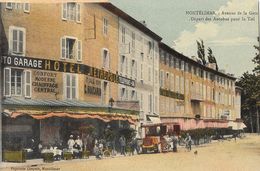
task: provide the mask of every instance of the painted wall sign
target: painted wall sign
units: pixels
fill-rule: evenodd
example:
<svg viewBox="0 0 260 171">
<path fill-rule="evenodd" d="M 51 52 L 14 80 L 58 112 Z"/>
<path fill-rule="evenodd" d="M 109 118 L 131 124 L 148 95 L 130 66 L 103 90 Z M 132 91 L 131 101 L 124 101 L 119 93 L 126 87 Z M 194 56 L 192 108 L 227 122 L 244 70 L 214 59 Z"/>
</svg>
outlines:
<svg viewBox="0 0 260 171">
<path fill-rule="evenodd" d="M 135 81 L 131 79 L 124 77 L 121 76 L 116 73 L 116 74 L 112 73 L 109 71 L 105 71 L 104 69 L 100 69 L 86 65 L 83 64 L 71 63 L 63 61 L 59 61 L 46 59 L 41 59 L 28 57 L 12 56 L 2 56 L 1 59 L 2 64 L 6 66 L 11 66 L 16 67 L 27 68 L 45 70 L 51 71 L 64 72 L 72 73 L 83 74 L 93 77 L 105 80 L 112 82 L 121 84 L 133 87 L 135 87 Z"/>
<path fill-rule="evenodd" d="M 57 91 L 58 85 L 56 80 L 57 76 L 57 73 L 41 71 L 39 71 L 38 70 L 34 72 L 34 79 L 32 83 L 32 86 L 34 86 L 33 90 L 36 92 L 43 93 L 56 93 Z"/>
<path fill-rule="evenodd" d="M 184 95 L 179 93 L 173 92 L 172 91 L 160 88 L 160 95 L 168 97 L 177 99 L 184 100 Z"/>
<path fill-rule="evenodd" d="M 86 76 L 86 79 L 84 87 L 85 91 L 84 89 L 85 94 L 93 95 L 97 96 L 101 96 L 101 80 L 93 78 L 93 77 Z"/>
</svg>

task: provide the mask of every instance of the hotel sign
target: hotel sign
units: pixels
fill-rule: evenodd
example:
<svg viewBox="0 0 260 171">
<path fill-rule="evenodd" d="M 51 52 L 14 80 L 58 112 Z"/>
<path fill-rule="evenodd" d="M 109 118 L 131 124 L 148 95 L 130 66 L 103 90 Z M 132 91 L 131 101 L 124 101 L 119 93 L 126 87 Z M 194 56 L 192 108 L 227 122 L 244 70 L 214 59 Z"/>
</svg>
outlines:
<svg viewBox="0 0 260 171">
<path fill-rule="evenodd" d="M 115 74 L 109 71 L 105 71 L 104 69 L 100 69 L 86 65 L 77 63 L 72 63 L 64 61 L 60 61 L 47 59 L 41 59 L 28 57 L 12 56 L 2 56 L 1 62 L 6 66 L 8 66 L 26 68 L 44 70 L 50 71 L 63 72 L 80 74 L 84 74 L 92 77 L 104 80 L 133 87 L 135 87 L 135 81 L 131 79 L 118 75 L 117 73 Z"/>
<path fill-rule="evenodd" d="M 177 99 L 182 100 L 184 100 L 184 95 L 179 93 L 173 92 L 172 91 L 160 88 L 160 95 L 168 97 Z"/>
</svg>

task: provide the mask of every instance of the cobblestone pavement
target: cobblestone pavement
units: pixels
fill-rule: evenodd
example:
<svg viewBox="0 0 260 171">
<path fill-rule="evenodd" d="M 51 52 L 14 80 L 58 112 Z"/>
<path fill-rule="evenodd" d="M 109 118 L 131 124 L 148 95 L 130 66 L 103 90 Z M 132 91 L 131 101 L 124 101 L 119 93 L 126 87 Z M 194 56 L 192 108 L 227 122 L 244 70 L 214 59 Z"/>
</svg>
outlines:
<svg viewBox="0 0 260 171">
<path fill-rule="evenodd" d="M 34 166 L 10 165 L 2 165 L 0 170 L 13 170 L 11 171 L 29 170 L 33 171 L 40 170 L 48 170 L 55 171 L 53 170 L 68 171 L 175 171 L 246 171 L 260 171 L 260 136 L 254 135 L 247 135 L 246 138 L 234 140 L 212 143 L 206 146 L 194 147 L 190 153 L 183 148 L 179 148 L 178 153 L 168 152 L 170 153 L 150 154 L 146 154 L 123 157 L 110 158 L 99 160 L 92 159 L 88 160 L 79 160 L 63 161 L 45 164 L 41 162 Z M 27 165 L 31 165 L 34 163 L 27 163 Z M 9 168 L 3 168 L 4 166 Z"/>
</svg>

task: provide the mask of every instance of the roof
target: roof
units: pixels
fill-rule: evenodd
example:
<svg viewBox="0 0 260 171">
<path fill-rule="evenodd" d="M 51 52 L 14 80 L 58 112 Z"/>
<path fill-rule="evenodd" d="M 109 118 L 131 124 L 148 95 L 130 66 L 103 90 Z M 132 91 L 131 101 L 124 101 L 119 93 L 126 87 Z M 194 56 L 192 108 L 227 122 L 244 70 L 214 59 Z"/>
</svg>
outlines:
<svg viewBox="0 0 260 171">
<path fill-rule="evenodd" d="M 163 40 L 162 39 L 160 36 L 155 33 L 138 21 L 120 9 L 112 4 L 113 3 L 106 2 L 102 2 L 104 3 L 97 3 L 100 5 L 111 12 L 123 19 L 126 20 L 126 21 L 134 26 L 139 29 L 146 34 L 150 36 L 156 40 L 159 41 Z"/>
<path fill-rule="evenodd" d="M 159 43 L 159 48 L 161 48 L 171 53 L 172 55 L 173 53 L 176 57 L 180 58 L 186 62 L 191 63 L 198 66 L 199 67 L 203 69 L 216 74 L 224 77 L 228 77 L 227 78 L 235 80 L 236 78 L 234 77 L 223 73 L 215 70 L 204 65 L 198 62 L 197 62 L 190 58 L 178 52 L 172 48 L 170 47 L 166 44 L 162 42 Z"/>
</svg>

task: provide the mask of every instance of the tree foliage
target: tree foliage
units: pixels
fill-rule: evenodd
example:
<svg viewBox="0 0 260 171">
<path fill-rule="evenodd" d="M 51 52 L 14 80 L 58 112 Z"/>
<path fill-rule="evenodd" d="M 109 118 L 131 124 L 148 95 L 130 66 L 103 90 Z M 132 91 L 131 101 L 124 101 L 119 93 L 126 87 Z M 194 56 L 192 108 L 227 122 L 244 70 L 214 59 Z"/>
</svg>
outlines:
<svg viewBox="0 0 260 171">
<path fill-rule="evenodd" d="M 253 132 L 256 130 L 257 119 L 256 114 L 257 109 L 257 105 L 260 101 L 260 58 L 258 54 L 256 54 L 252 61 L 256 64 L 256 67 L 254 68 L 252 73 L 246 72 L 241 76 L 237 83 L 237 86 L 241 87 L 243 90 L 241 96 L 241 110 L 242 118 L 245 122 L 248 128 Z M 253 46 L 259 51 L 260 50 L 258 46 Z"/>
<path fill-rule="evenodd" d="M 208 62 L 211 63 L 215 63 L 216 65 L 216 70 L 218 70 L 218 67 L 217 62 L 215 56 L 214 56 L 211 48 L 209 46 L 208 49 Z"/>
<path fill-rule="evenodd" d="M 197 42 L 197 50 L 198 58 L 200 58 L 204 66 L 206 64 L 205 53 L 205 49 L 203 40 L 200 40 L 200 43 L 199 41 L 195 41 Z"/>
</svg>

